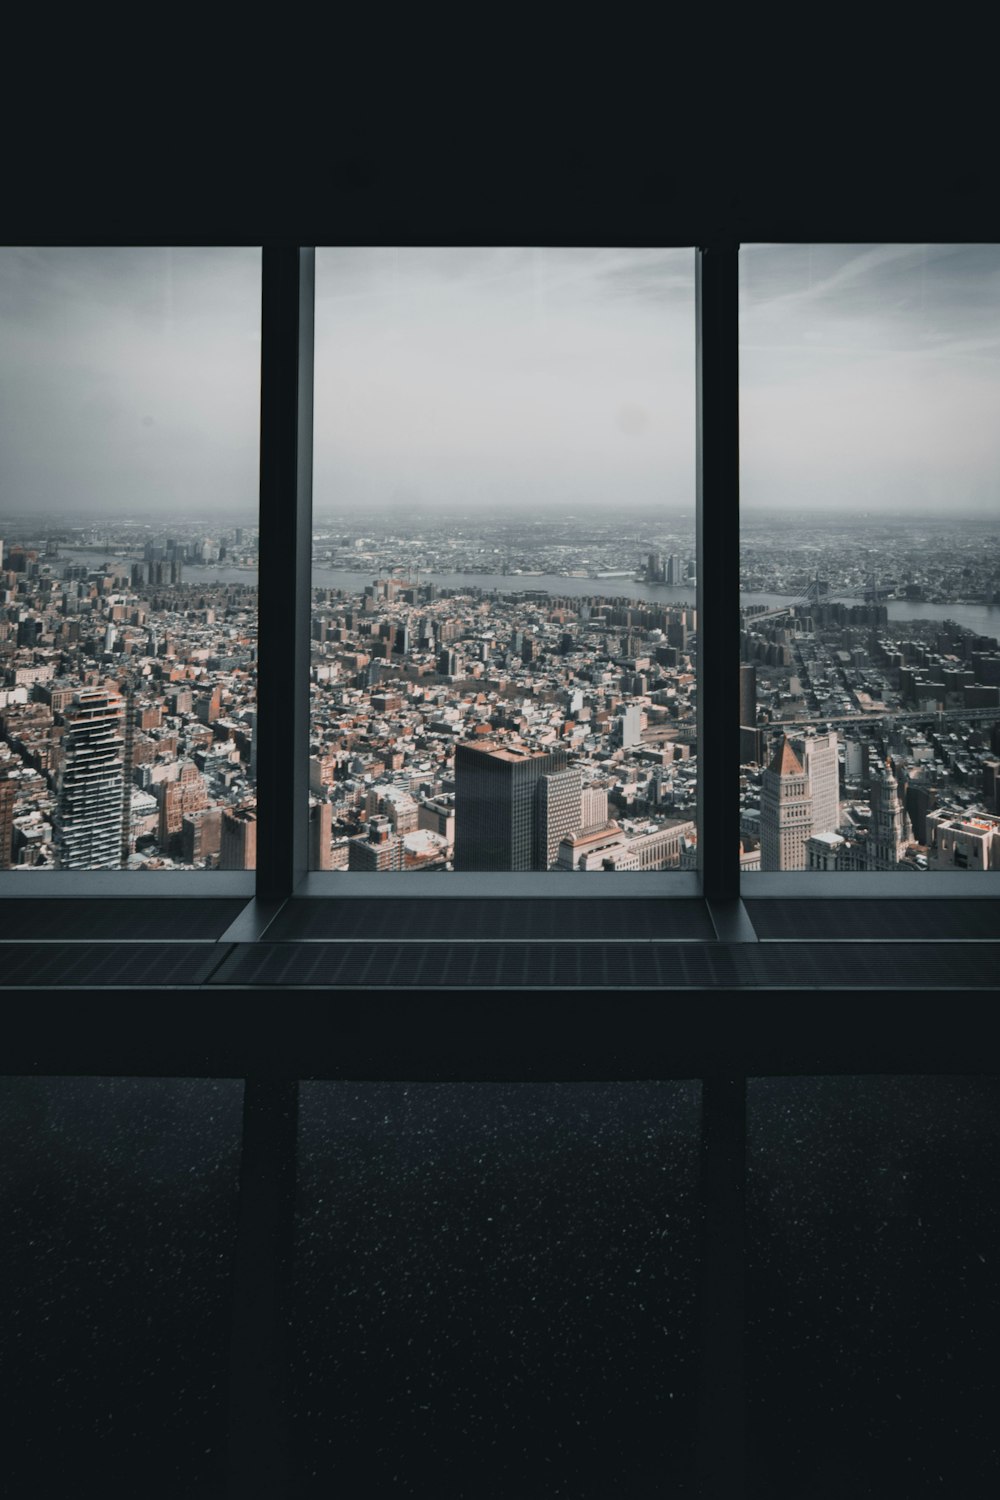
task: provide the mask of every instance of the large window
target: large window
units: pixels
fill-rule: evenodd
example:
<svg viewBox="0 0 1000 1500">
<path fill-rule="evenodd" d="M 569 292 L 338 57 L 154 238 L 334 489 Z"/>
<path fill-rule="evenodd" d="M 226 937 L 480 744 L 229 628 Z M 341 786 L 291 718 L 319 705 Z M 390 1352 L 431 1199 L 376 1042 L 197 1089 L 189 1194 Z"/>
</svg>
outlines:
<svg viewBox="0 0 1000 1500">
<path fill-rule="evenodd" d="M 12 419 L 4 454 L 0 717 L 0 867 L 23 871 L 254 870 L 263 836 L 259 890 L 290 895 L 310 870 L 431 873 L 498 874 L 624 872 L 616 891 L 639 890 L 638 872 L 689 871 L 705 891 L 736 893 L 739 871 L 983 872 L 1000 870 L 1000 649 L 995 437 L 986 416 L 995 380 L 991 246 L 750 246 L 740 250 L 325 249 L 298 252 L 296 305 L 282 303 L 281 252 L 267 252 L 275 326 L 300 363 L 297 382 L 260 330 L 261 266 L 256 250 L 6 250 L 1 260 L 6 331 L 2 371 Z M 727 626 L 738 476 L 718 460 L 736 454 L 736 347 L 740 350 L 742 475 L 740 729 L 729 733 L 736 688 L 712 632 Z M 269 681 L 264 824 L 258 824 L 259 687 Z M 262 670 L 257 641 L 257 568 L 265 531 L 269 601 Z M 721 301 L 695 281 L 711 261 Z M 739 262 L 741 304 L 725 300 Z M 300 427 L 282 428 L 285 398 Z"/>
<path fill-rule="evenodd" d="M 655 871 L 695 867 L 697 842 L 694 314 L 694 262 L 691 250 L 382 248 L 317 251 L 310 791 L 311 867 L 357 871 Z"/>
<path fill-rule="evenodd" d="M 702 929 L 670 946 L 683 903 L 659 899 L 688 882 L 656 874 L 656 901 L 604 899 L 642 889 L 642 877 L 562 882 L 596 901 L 492 901 L 490 874 L 432 881 L 380 875 L 376 900 L 286 901 L 294 892 L 370 883 L 309 878 L 309 667 L 316 705 L 329 700 L 330 621 L 345 601 L 311 594 L 309 563 L 333 568 L 332 542 L 370 534 L 330 530 L 345 475 L 325 467 L 340 418 L 317 360 L 315 534 L 312 513 L 312 303 L 309 253 L 267 248 L 263 260 L 260 516 L 254 512 L 257 392 L 245 386 L 251 504 L 240 571 L 252 578 L 255 518 L 260 523 L 260 701 L 268 703 L 256 745 L 262 900 L 237 916 L 213 873 L 214 900 L 173 901 L 171 943 L 140 943 L 163 932 L 160 901 L 88 902 L 107 872 L 3 873 L 1 894 L 61 882 L 80 902 L 7 901 L 3 981 L 54 987 L 56 994 L 8 995 L 9 1071 L 117 1073 L 117 1079 L 16 1078 L 3 1090 L 9 1464 L 28 1491 L 62 1497 L 92 1470 L 110 1495 L 281 1495 L 295 1465 L 322 1485 L 347 1452 L 401 1493 L 426 1479 L 439 1493 L 546 1492 L 682 1491 L 696 1444 L 700 1496 L 892 1493 L 993 1493 L 997 1465 L 981 1368 L 997 1315 L 990 1189 L 996 1154 L 996 1088 L 970 1075 L 990 1062 L 985 1008 L 958 994 L 945 1025 L 932 1007 L 821 993 L 835 983 L 988 983 L 995 973 L 993 901 L 953 901 L 979 945 L 920 947 L 941 902 L 896 902 L 893 945 L 829 942 L 828 907 L 840 906 L 839 938 L 884 938 L 891 902 L 748 901 L 760 943 L 737 949 L 724 938 L 747 934 L 715 900 L 697 904 Z M 738 596 L 737 259 L 754 268 L 758 247 L 713 246 L 725 209 L 711 201 L 694 228 L 698 274 L 699 515 L 698 722 L 698 874 L 704 894 L 738 892 L 737 818 L 738 739 L 734 722 Z M 562 181 L 562 161 L 544 162 L 548 198 L 595 202 L 604 230 L 612 203 L 655 244 L 684 174 L 638 180 L 623 157 L 607 172 Z M 607 985 L 604 994 L 457 995 L 399 994 L 419 968 L 440 975 L 456 953 L 468 983 L 501 971 L 515 987 Z M 32 492 L 25 528 L 0 532 L 22 548 L 4 607 L 25 608 L 22 581 L 45 576 L 44 496 Z M 264 942 L 306 907 L 350 915 L 359 943 Z M 183 373 L 204 414 L 242 379 L 201 350 Z M 744 402 L 746 533 L 753 536 L 755 440 L 759 411 Z M 137 843 L 135 853 L 181 867 L 135 886 L 200 885 L 181 856 Z M 513 190 L 489 206 L 489 224 L 540 232 Z M 208 301 L 221 310 L 258 251 L 229 257 Z M 518 907 L 534 940 L 510 963 L 492 961 Z M 623 401 L 622 451 L 646 444 L 639 401 Z M 136 1081 L 159 1068 L 247 1082 Z M 910 870 L 872 877 L 885 891 L 935 882 Z M 366 228 L 382 232 L 384 184 L 374 177 Z M 423 181 L 400 208 L 401 234 L 434 220 L 412 210 Z M 441 964 L 413 960 L 406 939 L 425 932 Z M 400 884 L 467 900 L 394 900 Z M 806 954 L 820 993 L 791 994 Z M 256 381 L 256 311 L 240 333 Z M 748 1486 L 740 1425 L 746 1404 L 753 1412 Z M 274 988 L 262 993 L 256 952 L 268 947 Z M 970 438 L 975 453 L 993 430 L 992 405 Z M 0 828 L 24 818 L 0 790 Z M 329 195 L 345 234 L 353 227 L 337 186 Z M 391 581 L 380 565 L 360 573 L 362 589 Z M 637 956 L 632 993 L 608 993 Z M 642 534 L 648 556 L 683 539 Z M 96 339 L 124 275 L 90 325 Z M 532 881 L 518 875 L 507 894 L 533 898 Z M 582 220 L 569 206 L 554 213 L 557 230 Z M 745 1229 L 749 1336 L 743 1362 Z M 321 993 L 285 995 L 298 974 Z M 319 285 L 316 332 L 322 349 L 325 285 Z M 801 405 L 782 432 L 793 453 Z M 93 964 L 95 915 L 108 941 Z M 859 888 L 858 872 L 817 886 Z M 991 889 L 991 872 L 952 885 Z M 752 974 L 753 996 L 724 993 Z M 989 351 L 951 351 L 970 366 Z M 883 1077 L 855 1078 L 876 1057 Z M 793 876 L 790 897 L 817 894 Z M 356 418 L 358 390 L 338 392 Z M 45 652 L 37 633 L 16 651 Z M 206 521 L 215 500 L 195 490 Z M 148 436 L 157 412 L 137 412 Z"/>
<path fill-rule="evenodd" d="M 1000 440 L 993 417 L 1000 389 L 1000 250 L 993 245 L 751 245 L 741 250 L 741 864 L 751 871 L 855 872 L 1000 871 Z"/>
<path fill-rule="evenodd" d="M 0 870 L 35 871 L 253 869 L 255 860 L 260 251 L 249 250 L 95 249 L 7 249 L 0 252 L 0 367 L 5 423 L 0 472 Z"/>
</svg>

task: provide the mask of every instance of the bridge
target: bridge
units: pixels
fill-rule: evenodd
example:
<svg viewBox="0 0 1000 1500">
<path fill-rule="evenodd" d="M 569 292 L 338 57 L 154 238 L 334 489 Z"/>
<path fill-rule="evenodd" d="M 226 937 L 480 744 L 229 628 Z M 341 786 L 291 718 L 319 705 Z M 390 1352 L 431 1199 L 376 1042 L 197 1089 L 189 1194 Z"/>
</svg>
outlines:
<svg viewBox="0 0 1000 1500">
<path fill-rule="evenodd" d="M 840 724 L 877 723 L 887 720 L 900 721 L 933 722 L 939 726 L 950 721 L 973 722 L 990 722 L 1000 718 L 1000 706 L 993 708 L 933 710 L 900 710 L 884 709 L 838 715 L 818 713 L 808 717 L 775 720 L 755 726 L 760 729 L 784 730 Z"/>
<path fill-rule="evenodd" d="M 838 596 L 829 592 L 826 582 L 821 580 L 818 573 L 810 581 L 804 593 L 784 605 L 747 615 L 747 623 L 773 619 L 793 612 L 794 610 L 825 602 L 838 602 Z M 866 575 L 864 595 L 862 602 L 854 598 L 840 602 L 875 604 L 883 603 L 883 597 L 876 574 L 870 573 Z"/>
</svg>

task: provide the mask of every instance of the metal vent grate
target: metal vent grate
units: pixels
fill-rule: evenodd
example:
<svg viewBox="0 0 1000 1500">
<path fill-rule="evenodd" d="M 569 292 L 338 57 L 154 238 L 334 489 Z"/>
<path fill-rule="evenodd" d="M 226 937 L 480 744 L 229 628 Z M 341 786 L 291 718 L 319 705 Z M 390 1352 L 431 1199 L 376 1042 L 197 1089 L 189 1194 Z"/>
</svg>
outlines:
<svg viewBox="0 0 1000 1500">
<path fill-rule="evenodd" d="M 329 987 L 372 986 L 397 989 L 498 988 L 507 989 L 548 987 L 581 989 L 670 988 L 729 986 L 739 981 L 731 950 L 713 944 L 550 944 L 525 942 L 482 944 L 277 944 L 239 945 L 213 976 L 213 983 L 232 985 L 307 985 Z"/>
<path fill-rule="evenodd" d="M 1000 940 L 1000 903 L 989 899 L 960 900 L 882 899 L 867 901 L 848 899 L 819 900 L 748 899 L 744 904 L 760 940 L 848 940 L 913 941 L 975 939 Z"/>
<path fill-rule="evenodd" d="M 373 900 L 338 898 L 290 900 L 266 933 L 270 941 L 369 940 L 395 942 L 428 940 L 525 941 L 711 941 L 715 935 L 703 901 L 644 898 L 576 901 L 556 898 L 484 900 L 458 897 L 440 901 L 379 897 Z"/>
<path fill-rule="evenodd" d="M 1000 969 L 1000 943 L 965 945 L 942 943 L 926 943 L 911 947 L 860 942 L 771 943 L 743 946 L 734 952 L 741 985 L 762 988 L 825 989 L 881 988 L 901 990 L 968 988 L 995 990 Z"/>
<path fill-rule="evenodd" d="M 668 992 L 693 988 L 822 989 L 885 987 L 904 990 L 951 987 L 994 988 L 1000 968 L 1000 943 L 964 948 L 927 944 L 911 951 L 902 946 L 885 949 L 861 943 L 737 945 L 681 944 L 569 944 L 513 943 L 470 944 L 268 943 L 236 946 L 211 979 L 214 984 L 255 986 L 376 987 L 402 990 L 464 988 L 500 989 L 541 988 L 607 989 L 650 988 Z"/>
<path fill-rule="evenodd" d="M 0 943 L 0 982 L 5 987 L 94 987 L 125 986 L 139 988 L 200 984 L 207 979 L 221 951 L 214 943 L 193 944 L 165 943 L 50 943 L 34 945 L 26 943 Z"/>
</svg>

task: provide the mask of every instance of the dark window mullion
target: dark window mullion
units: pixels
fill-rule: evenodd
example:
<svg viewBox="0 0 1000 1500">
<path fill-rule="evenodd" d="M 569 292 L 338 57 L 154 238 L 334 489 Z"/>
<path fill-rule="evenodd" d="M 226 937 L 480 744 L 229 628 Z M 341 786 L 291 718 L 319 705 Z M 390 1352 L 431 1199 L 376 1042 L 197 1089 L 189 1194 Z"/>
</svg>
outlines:
<svg viewBox="0 0 1000 1500">
<path fill-rule="evenodd" d="M 739 813 L 737 789 L 739 776 L 738 671 L 739 607 L 739 385 L 738 362 L 738 245 L 726 243 L 698 249 L 696 266 L 697 506 L 698 836 L 703 892 L 708 901 L 733 902 L 739 897 Z"/>
<path fill-rule="evenodd" d="M 262 268 L 260 535 L 257 755 L 258 801 L 256 894 L 260 900 L 288 897 L 307 872 L 308 842 L 309 631 L 311 588 L 313 359 L 315 251 L 292 246 L 264 246 Z"/>
</svg>

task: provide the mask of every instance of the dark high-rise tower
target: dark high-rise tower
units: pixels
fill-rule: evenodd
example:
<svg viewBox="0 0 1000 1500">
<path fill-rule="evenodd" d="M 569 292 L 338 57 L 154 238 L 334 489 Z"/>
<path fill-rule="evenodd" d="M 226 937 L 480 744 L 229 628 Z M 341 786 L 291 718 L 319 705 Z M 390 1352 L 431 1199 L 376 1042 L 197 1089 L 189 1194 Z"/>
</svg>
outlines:
<svg viewBox="0 0 1000 1500">
<path fill-rule="evenodd" d="M 455 757 L 455 870 L 529 871 L 537 866 L 536 832 L 538 815 L 537 783 L 541 776 L 566 769 L 567 756 L 564 750 L 545 751 L 486 742 L 458 744 Z"/>
<path fill-rule="evenodd" d="M 252 870 L 256 868 L 256 843 L 257 817 L 255 808 L 244 807 L 231 810 L 227 809 L 223 811 L 220 845 L 220 868 L 226 870 Z"/>
<path fill-rule="evenodd" d="M 4 773 L 0 773 L 0 869 L 9 869 L 12 861 L 13 829 L 13 821 L 17 782 Z"/>
<path fill-rule="evenodd" d="M 764 730 L 756 728 L 756 700 L 757 696 L 756 665 L 744 663 L 740 665 L 739 721 L 740 731 L 740 764 L 761 764 L 764 759 Z"/>
<path fill-rule="evenodd" d="M 739 726 L 754 726 L 756 722 L 756 666 L 752 664 L 740 664 Z"/>
</svg>

